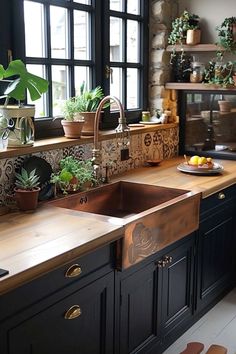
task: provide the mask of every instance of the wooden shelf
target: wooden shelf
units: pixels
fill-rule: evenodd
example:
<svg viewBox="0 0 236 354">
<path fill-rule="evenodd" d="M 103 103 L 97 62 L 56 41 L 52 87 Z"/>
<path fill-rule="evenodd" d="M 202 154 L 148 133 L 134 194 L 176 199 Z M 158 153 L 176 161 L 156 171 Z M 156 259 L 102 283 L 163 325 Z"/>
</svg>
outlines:
<svg viewBox="0 0 236 354">
<path fill-rule="evenodd" d="M 197 45 L 190 46 L 192 45 L 171 45 L 167 46 L 166 51 L 168 52 L 172 52 L 173 50 L 173 49 L 178 52 L 179 52 L 182 50 L 186 52 L 212 52 L 220 50 L 224 50 L 225 49 L 215 44 L 197 44 Z"/>
<path fill-rule="evenodd" d="M 186 90 L 205 90 L 210 91 L 234 91 L 236 90 L 236 86 L 235 88 L 224 88 L 212 85 L 201 83 L 181 83 L 173 82 L 169 82 L 165 84 L 165 88 L 167 89 Z"/>
</svg>

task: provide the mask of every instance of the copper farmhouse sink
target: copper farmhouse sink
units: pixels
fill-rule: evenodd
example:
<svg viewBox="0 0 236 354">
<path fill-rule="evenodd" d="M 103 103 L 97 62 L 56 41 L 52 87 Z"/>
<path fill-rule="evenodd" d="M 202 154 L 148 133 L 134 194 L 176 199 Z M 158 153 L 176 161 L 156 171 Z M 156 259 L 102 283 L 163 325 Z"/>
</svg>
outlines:
<svg viewBox="0 0 236 354">
<path fill-rule="evenodd" d="M 81 211 L 98 214 L 122 218 L 126 218 L 140 213 L 177 197 L 187 193 L 187 191 L 144 184 L 120 181 L 112 184 L 106 185 L 75 195 L 71 195 L 59 200 L 51 202 L 56 206 Z"/>
<path fill-rule="evenodd" d="M 199 220 L 199 216 L 200 194 L 191 192 L 184 190 L 131 182 L 121 181 L 106 185 L 60 199 L 50 202 L 53 206 L 106 216 L 108 221 L 112 218 L 119 218 L 120 224 L 124 226 L 124 237 L 120 245 L 120 267 L 126 268 L 136 263 L 181 238 L 189 234 L 198 228 Z"/>
</svg>

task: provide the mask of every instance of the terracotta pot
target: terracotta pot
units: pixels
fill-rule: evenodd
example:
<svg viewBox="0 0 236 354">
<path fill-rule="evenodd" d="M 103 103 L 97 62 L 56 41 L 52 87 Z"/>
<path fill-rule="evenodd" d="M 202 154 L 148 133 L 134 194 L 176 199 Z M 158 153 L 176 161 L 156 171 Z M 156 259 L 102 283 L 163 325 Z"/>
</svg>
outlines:
<svg viewBox="0 0 236 354">
<path fill-rule="evenodd" d="M 221 100 L 223 101 L 218 101 L 219 107 L 221 112 L 230 112 L 231 110 L 231 103 L 228 101 Z"/>
<path fill-rule="evenodd" d="M 15 198 L 17 203 L 18 208 L 23 211 L 32 210 L 36 209 L 38 204 L 38 197 L 40 189 L 39 187 L 36 187 L 32 190 L 24 190 L 16 188 L 14 190 L 15 194 Z"/>
<path fill-rule="evenodd" d="M 94 126 L 95 116 L 96 112 L 78 112 L 77 114 L 79 117 L 84 119 L 84 124 L 82 130 L 82 135 L 91 136 L 95 135 L 94 134 Z M 76 113 L 75 116 L 76 118 Z"/>
<path fill-rule="evenodd" d="M 80 138 L 83 125 L 84 125 L 84 121 L 72 121 L 62 120 L 61 123 L 63 127 L 65 135 L 68 138 Z"/>
<path fill-rule="evenodd" d="M 188 45 L 195 45 L 200 43 L 201 34 L 201 30 L 199 29 L 194 29 L 192 30 L 187 30 L 186 43 Z"/>
</svg>

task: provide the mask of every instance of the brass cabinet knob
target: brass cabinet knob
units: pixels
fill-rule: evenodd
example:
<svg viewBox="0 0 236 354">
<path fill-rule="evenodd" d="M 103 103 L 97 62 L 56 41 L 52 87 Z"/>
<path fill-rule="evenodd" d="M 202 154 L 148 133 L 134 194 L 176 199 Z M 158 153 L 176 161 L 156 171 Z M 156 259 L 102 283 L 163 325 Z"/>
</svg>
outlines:
<svg viewBox="0 0 236 354">
<path fill-rule="evenodd" d="M 77 264 L 74 264 L 70 266 L 67 270 L 65 274 L 65 276 L 66 278 L 70 278 L 79 276 L 82 272 L 82 271 L 81 267 Z"/>
<path fill-rule="evenodd" d="M 164 258 L 163 259 L 166 264 L 171 263 L 173 259 L 171 256 L 164 256 Z"/>
<path fill-rule="evenodd" d="M 65 314 L 64 317 L 67 320 L 71 320 L 76 318 L 80 316 L 82 313 L 81 309 L 79 305 L 74 305 L 68 309 Z"/>
<path fill-rule="evenodd" d="M 225 199 L 226 196 L 225 195 L 223 192 L 220 192 L 218 195 L 218 199 L 221 200 Z"/>
</svg>

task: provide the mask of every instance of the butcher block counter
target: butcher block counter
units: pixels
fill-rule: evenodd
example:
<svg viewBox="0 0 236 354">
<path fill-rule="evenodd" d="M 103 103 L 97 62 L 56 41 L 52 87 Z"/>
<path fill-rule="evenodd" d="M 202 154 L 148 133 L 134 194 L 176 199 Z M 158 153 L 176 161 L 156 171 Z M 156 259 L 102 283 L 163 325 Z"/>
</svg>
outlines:
<svg viewBox="0 0 236 354">
<path fill-rule="evenodd" d="M 75 258 L 83 255 L 122 237 L 124 227 L 111 217 L 99 216 L 56 207 L 46 204 L 41 204 L 35 212 L 24 213 L 14 212 L 0 217 L 0 268 L 9 270 L 9 275 L 0 278 L 0 295 L 57 267 Z M 183 158 L 179 157 L 170 160 L 162 161 L 160 165 L 155 167 L 145 167 L 131 171 L 111 181 L 122 180 L 192 191 L 199 193 L 205 198 L 236 183 L 236 161 L 216 161 L 225 167 L 222 175 L 200 176 L 179 172 L 176 167 L 179 163 L 183 162 Z"/>
</svg>

